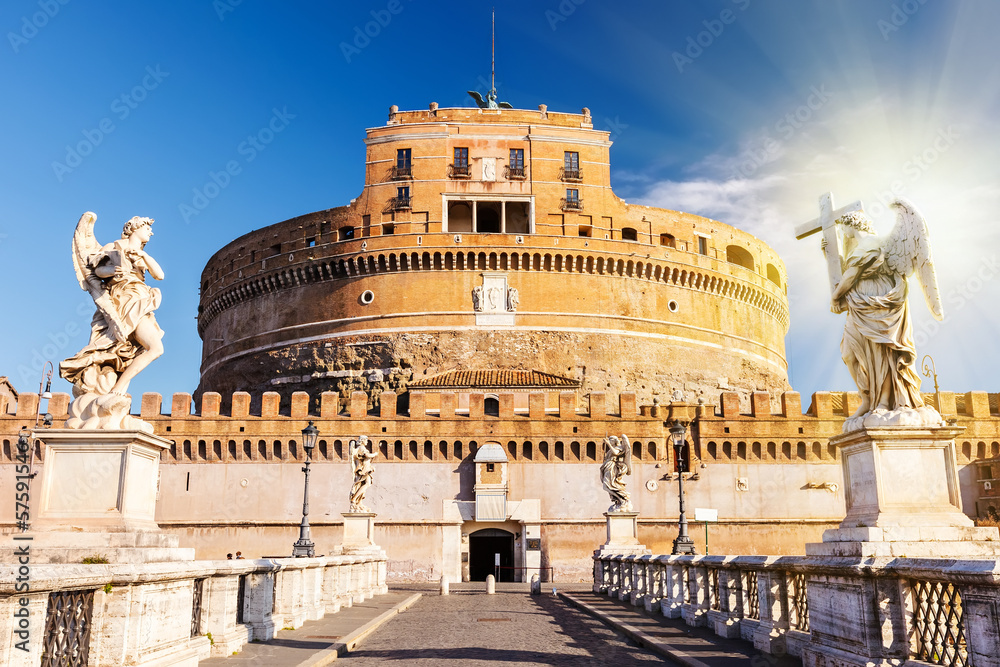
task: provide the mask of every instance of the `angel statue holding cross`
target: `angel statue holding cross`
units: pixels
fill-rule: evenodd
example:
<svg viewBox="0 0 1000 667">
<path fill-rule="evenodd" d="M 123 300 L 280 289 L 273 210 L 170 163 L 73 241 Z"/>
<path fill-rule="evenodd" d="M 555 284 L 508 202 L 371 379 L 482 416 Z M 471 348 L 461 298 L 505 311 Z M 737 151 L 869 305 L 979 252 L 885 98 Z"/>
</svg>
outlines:
<svg viewBox="0 0 1000 667">
<path fill-rule="evenodd" d="M 915 368 L 916 353 L 908 304 L 908 277 L 916 275 L 931 313 L 938 320 L 943 319 L 943 310 L 932 258 L 926 221 L 911 202 L 899 197 L 890 204 L 897 212 L 897 223 L 886 238 L 877 237 L 871 220 L 858 204 L 834 219 L 833 234 L 825 233 L 821 245 L 830 265 L 833 313 L 847 313 L 840 353 L 858 387 L 862 402 L 857 411 L 845 420 L 843 432 L 887 426 L 929 426 L 942 424 L 940 415 L 933 407 L 924 405 L 920 390 L 920 378 Z M 821 210 L 833 219 L 832 200 L 821 201 Z M 826 233 L 833 226 L 824 224 Z"/>
</svg>

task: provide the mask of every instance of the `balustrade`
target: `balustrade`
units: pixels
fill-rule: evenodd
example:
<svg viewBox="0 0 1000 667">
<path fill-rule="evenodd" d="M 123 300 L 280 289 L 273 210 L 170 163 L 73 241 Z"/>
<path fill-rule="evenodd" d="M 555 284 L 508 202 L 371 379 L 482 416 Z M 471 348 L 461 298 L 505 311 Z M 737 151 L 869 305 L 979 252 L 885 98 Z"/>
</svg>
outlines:
<svg viewBox="0 0 1000 667">
<path fill-rule="evenodd" d="M 36 565 L 31 567 L 31 590 L 15 591 L 16 566 L 0 565 L 0 618 L 24 619 L 24 623 L 0 624 L 0 664 L 9 666 L 146 664 L 161 659 L 182 662 L 232 654 L 249 641 L 270 640 L 280 628 L 293 627 L 385 592 L 385 556 L 334 556 L 318 558 L 223 561 L 196 561 L 139 565 Z M 136 599 L 143 601 L 140 614 L 134 607 Z"/>
<path fill-rule="evenodd" d="M 786 653 L 811 660 L 821 655 L 845 665 L 912 660 L 948 667 L 1000 667 L 1000 602 L 1000 562 L 976 561 L 896 559 L 859 565 L 856 560 L 797 557 L 727 556 L 640 556 L 596 555 L 594 590 L 661 613 L 692 626 L 708 626 L 720 637 L 745 639 L 764 653 L 779 655 Z M 836 635 L 853 626 L 855 634 Z"/>
</svg>

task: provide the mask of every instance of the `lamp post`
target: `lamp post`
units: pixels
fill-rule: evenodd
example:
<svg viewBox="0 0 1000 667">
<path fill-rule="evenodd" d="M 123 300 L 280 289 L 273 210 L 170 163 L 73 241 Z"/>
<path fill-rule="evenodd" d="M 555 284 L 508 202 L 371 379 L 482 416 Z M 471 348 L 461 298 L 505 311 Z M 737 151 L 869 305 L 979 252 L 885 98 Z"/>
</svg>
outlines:
<svg viewBox="0 0 1000 667">
<path fill-rule="evenodd" d="M 306 452 L 306 461 L 302 470 L 305 476 L 304 487 L 303 515 L 301 521 L 299 539 L 294 543 L 292 557 L 313 557 L 315 553 L 315 546 L 310 537 L 310 529 L 308 519 L 309 506 L 308 501 L 308 489 L 311 458 L 311 453 L 316 443 L 319 432 L 318 428 L 314 426 L 313 421 L 309 421 L 308 426 L 302 430 L 303 446 Z"/>
<path fill-rule="evenodd" d="M 674 419 L 669 427 L 669 431 L 673 446 L 678 469 L 679 499 L 679 531 L 678 536 L 673 542 L 672 555 L 692 555 L 696 553 L 694 544 L 688 533 L 688 524 L 685 511 L 684 480 L 683 476 L 688 467 L 687 458 L 684 454 L 684 445 L 687 423 L 679 419 Z"/>
<path fill-rule="evenodd" d="M 924 376 L 929 378 L 933 376 L 935 395 L 935 408 L 939 413 L 941 410 L 941 401 L 937 375 L 934 360 L 928 353 L 922 360 L 922 371 Z"/>
</svg>

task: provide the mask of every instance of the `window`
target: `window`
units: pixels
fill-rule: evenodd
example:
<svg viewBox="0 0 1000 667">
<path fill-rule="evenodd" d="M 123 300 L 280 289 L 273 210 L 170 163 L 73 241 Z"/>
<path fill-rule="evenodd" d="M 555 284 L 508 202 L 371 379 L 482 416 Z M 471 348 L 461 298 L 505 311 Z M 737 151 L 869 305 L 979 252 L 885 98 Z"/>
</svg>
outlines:
<svg viewBox="0 0 1000 667">
<path fill-rule="evenodd" d="M 704 255 L 708 255 L 708 239 L 702 236 L 698 236 L 698 253 Z"/>
<path fill-rule="evenodd" d="M 578 229 L 578 235 L 581 237 L 592 237 L 592 226 L 587 226 L 581 225 Z"/>
<path fill-rule="evenodd" d="M 754 259 L 751 253 L 745 249 L 735 245 L 729 245 L 727 249 L 726 257 L 728 262 L 741 266 L 752 271 L 754 270 Z"/>
<path fill-rule="evenodd" d="M 674 236 L 670 234 L 665 233 L 660 235 L 660 245 L 672 248 L 676 248 L 676 241 Z"/>
<path fill-rule="evenodd" d="M 397 168 L 404 169 L 411 169 L 411 149 L 407 148 L 405 149 L 397 149 Z"/>
<path fill-rule="evenodd" d="M 563 178 L 567 180 L 579 180 L 581 177 L 580 173 L 579 154 L 578 152 L 574 152 L 566 151 L 564 154 L 564 167 Z"/>
<path fill-rule="evenodd" d="M 338 229 L 338 240 L 342 241 L 352 239 L 354 238 L 354 227 L 350 226 L 345 226 Z"/>
<path fill-rule="evenodd" d="M 487 473 L 491 473 L 495 472 L 495 463 L 486 463 L 486 471 Z"/>
<path fill-rule="evenodd" d="M 390 235 L 394 234 L 394 224 L 390 223 L 385 223 L 382 227 L 382 235 Z"/>
<path fill-rule="evenodd" d="M 410 209 L 410 190 L 409 186 L 401 186 L 397 188 L 397 196 L 392 201 L 392 203 L 394 210 L 406 209 Z"/>
<path fill-rule="evenodd" d="M 767 278 L 772 282 L 781 288 L 781 281 L 780 274 L 777 268 L 772 264 L 768 263 L 766 266 Z"/>
<path fill-rule="evenodd" d="M 564 209 L 569 209 L 578 210 L 582 209 L 582 203 L 579 196 L 579 189 L 566 189 L 566 196 L 564 202 Z"/>
<path fill-rule="evenodd" d="M 452 169 L 452 176 L 470 176 L 469 165 L 469 149 L 466 147 L 456 147 L 454 150 Z"/>
<path fill-rule="evenodd" d="M 520 148 L 513 149 L 510 149 L 510 165 L 512 168 L 523 169 L 524 165 L 524 150 Z"/>
<path fill-rule="evenodd" d="M 311 237 L 306 240 L 308 248 L 309 247 L 314 247 L 316 244 L 316 239 L 315 237 Z"/>
<path fill-rule="evenodd" d="M 411 149 L 406 148 L 404 149 L 397 149 L 397 157 L 396 164 L 392 171 L 392 175 L 393 179 L 408 178 L 412 177 L 411 164 Z"/>
<path fill-rule="evenodd" d="M 622 240 L 635 241 L 637 240 L 637 229 L 626 227 L 621 230 Z"/>
<path fill-rule="evenodd" d="M 524 164 L 524 150 L 520 148 L 511 148 L 510 155 L 507 171 L 508 178 L 515 179 L 522 179 L 525 177 Z"/>
</svg>

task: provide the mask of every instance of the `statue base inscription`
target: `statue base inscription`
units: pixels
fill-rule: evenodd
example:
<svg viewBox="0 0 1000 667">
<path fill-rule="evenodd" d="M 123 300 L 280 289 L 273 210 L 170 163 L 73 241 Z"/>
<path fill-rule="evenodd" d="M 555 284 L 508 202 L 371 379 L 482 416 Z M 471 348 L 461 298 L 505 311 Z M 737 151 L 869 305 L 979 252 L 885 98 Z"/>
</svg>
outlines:
<svg viewBox="0 0 1000 667">
<path fill-rule="evenodd" d="M 141 431 L 48 429 L 35 432 L 34 436 L 45 442 L 45 455 L 40 477 L 37 512 L 31 521 L 32 554 L 43 562 L 78 562 L 85 557 L 102 556 L 112 562 L 153 562 L 194 559 L 194 548 L 178 548 L 179 537 L 162 533 L 155 520 L 160 454 L 171 445 L 166 439 Z"/>
<path fill-rule="evenodd" d="M 831 438 L 830 442 L 840 449 L 847 507 L 847 513 L 839 528 L 825 531 L 822 543 L 806 544 L 806 554 L 818 556 L 889 557 L 988 557 L 1000 554 L 1000 532 L 995 528 L 978 528 L 962 511 L 955 455 L 954 437 L 964 429 L 951 427 L 932 427 L 916 428 L 899 427 L 893 428 L 858 430 Z"/>
</svg>

